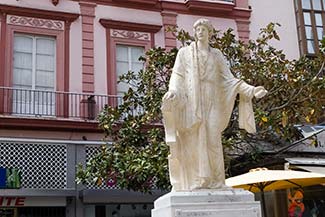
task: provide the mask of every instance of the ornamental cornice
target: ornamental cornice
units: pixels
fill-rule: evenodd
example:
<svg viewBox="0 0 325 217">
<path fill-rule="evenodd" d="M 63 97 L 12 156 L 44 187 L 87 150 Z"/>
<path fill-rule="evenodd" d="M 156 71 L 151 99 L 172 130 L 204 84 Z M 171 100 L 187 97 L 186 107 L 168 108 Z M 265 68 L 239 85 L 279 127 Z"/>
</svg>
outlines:
<svg viewBox="0 0 325 217">
<path fill-rule="evenodd" d="M 125 30 L 111 29 L 110 32 L 110 34 L 112 37 L 119 38 L 129 39 L 142 40 L 150 41 L 151 40 L 150 33 L 144 32 L 131 31 Z"/>
<path fill-rule="evenodd" d="M 99 21 L 102 25 L 103 27 L 111 29 L 118 29 L 122 30 L 135 31 L 153 33 L 157 33 L 163 27 L 160 25 L 149 24 L 141 23 L 136 23 L 120 21 L 113 20 L 107 19 L 100 19 Z"/>
<path fill-rule="evenodd" d="M 13 15 L 8 15 L 7 18 L 7 24 L 15 25 L 20 26 L 24 26 L 31 27 L 48 29 L 57 30 L 64 30 L 64 21 L 45 19 L 37 18 L 33 17 L 29 17 Z"/>
</svg>

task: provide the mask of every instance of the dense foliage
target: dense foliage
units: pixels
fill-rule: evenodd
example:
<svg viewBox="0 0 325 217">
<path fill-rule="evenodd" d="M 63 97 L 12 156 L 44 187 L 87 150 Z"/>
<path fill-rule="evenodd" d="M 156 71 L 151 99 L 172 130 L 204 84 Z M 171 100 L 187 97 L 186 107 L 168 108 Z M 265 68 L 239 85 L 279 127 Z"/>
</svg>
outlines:
<svg viewBox="0 0 325 217">
<path fill-rule="evenodd" d="M 275 30 L 276 24 L 272 23 L 262 30 L 258 39 L 244 43 L 237 40 L 231 29 L 223 33 L 215 31 L 210 43 L 212 47 L 220 49 L 229 61 L 232 72 L 237 77 L 254 86 L 263 85 L 269 92 L 266 97 L 254 101 L 255 118 L 258 130 L 258 134 L 252 135 L 239 129 L 237 122 L 237 111 L 235 107 L 230 124 L 222 137 L 226 152 L 226 161 L 245 154 L 247 161 L 258 160 L 256 156 L 260 151 L 260 142 L 269 142 L 275 145 L 283 145 L 296 140 L 296 135 L 294 125 L 300 123 L 313 123 L 324 113 L 324 95 L 325 81 L 321 76 L 325 60 L 323 50 L 312 58 L 303 56 L 297 60 L 288 60 L 283 52 L 270 45 L 273 40 L 280 40 Z M 127 82 L 132 87 L 123 97 L 123 103 L 117 107 L 107 106 L 98 117 L 101 127 L 105 132 L 107 140 L 114 141 L 113 145 L 102 147 L 102 152 L 89 161 L 85 167 L 79 166 L 77 176 L 77 182 L 90 182 L 100 184 L 104 181 L 115 179 L 121 188 L 143 191 L 149 191 L 154 184 L 160 189 L 169 189 L 169 182 L 167 162 L 168 148 L 164 142 L 164 133 L 161 121 L 161 98 L 167 90 L 172 67 L 178 50 L 174 49 L 168 52 L 161 48 L 154 48 L 146 52 L 142 59 L 145 63 L 145 69 L 137 73 L 129 72 L 120 78 L 122 82 Z M 192 40 L 189 34 L 183 31 L 175 32 L 179 41 L 186 45 Z"/>
</svg>

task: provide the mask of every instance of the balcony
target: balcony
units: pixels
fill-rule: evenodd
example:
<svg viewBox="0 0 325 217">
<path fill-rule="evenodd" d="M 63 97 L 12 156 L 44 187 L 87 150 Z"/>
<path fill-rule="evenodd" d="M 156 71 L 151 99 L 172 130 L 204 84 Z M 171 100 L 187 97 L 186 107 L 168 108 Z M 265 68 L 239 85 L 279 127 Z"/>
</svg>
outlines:
<svg viewBox="0 0 325 217">
<path fill-rule="evenodd" d="M 5 87 L 0 87 L 0 100 L 1 102 L 0 113 L 4 115 L 22 116 L 29 117 L 59 118 L 64 118 L 82 120 L 95 120 L 100 111 L 107 105 L 118 106 L 122 101 L 122 97 L 94 94 L 75 93 L 67 92 L 36 90 Z"/>
<path fill-rule="evenodd" d="M 38 122 L 38 127 L 53 125 L 53 127 L 63 127 L 68 125 L 72 128 L 83 128 L 88 131 L 90 127 L 98 130 L 96 118 L 101 110 L 107 105 L 113 106 L 117 106 L 121 104 L 123 100 L 121 96 L 111 95 L 104 95 L 88 93 L 77 93 L 26 89 L 6 87 L 0 87 L 0 118 L 2 119 L 0 122 L 0 127 L 7 127 L 11 124 L 8 122 L 15 122 L 13 127 L 18 125 L 20 126 L 29 127 L 29 122 L 33 121 L 32 123 Z M 134 112 L 139 112 L 138 110 L 134 110 Z M 75 123 L 79 121 L 79 125 Z"/>
</svg>

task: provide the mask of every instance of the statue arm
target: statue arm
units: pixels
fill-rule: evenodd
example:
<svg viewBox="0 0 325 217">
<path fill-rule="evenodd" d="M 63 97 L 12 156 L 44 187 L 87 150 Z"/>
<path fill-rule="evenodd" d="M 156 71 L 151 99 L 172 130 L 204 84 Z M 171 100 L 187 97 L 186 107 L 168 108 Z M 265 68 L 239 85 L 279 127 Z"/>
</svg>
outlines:
<svg viewBox="0 0 325 217">
<path fill-rule="evenodd" d="M 236 93 L 240 93 L 239 112 L 239 127 L 245 130 L 250 133 L 255 133 L 256 129 L 253 108 L 251 99 L 255 96 L 255 97 L 260 98 L 264 96 L 267 92 L 264 88 L 260 86 L 256 87 L 250 85 L 245 82 L 234 77 L 230 70 L 226 60 L 220 51 L 218 51 L 220 56 L 219 60 L 219 64 L 222 76 L 225 82 L 225 86 L 231 90 L 233 86 Z"/>
<path fill-rule="evenodd" d="M 168 90 L 162 99 L 162 105 L 161 109 L 163 114 L 163 120 L 165 131 L 165 140 L 168 145 L 172 147 L 177 143 L 176 138 L 176 129 L 178 124 L 179 112 L 178 107 L 180 106 L 181 98 L 183 90 L 184 78 L 184 74 L 185 70 L 182 62 L 182 48 L 178 53 L 175 62 L 169 83 L 169 87 Z"/>
<path fill-rule="evenodd" d="M 222 72 L 223 77 L 229 82 L 226 83 L 235 83 L 239 84 L 237 88 L 238 93 L 246 97 L 244 98 L 250 99 L 254 97 L 254 96 L 257 98 L 261 98 L 265 96 L 267 92 L 264 87 L 260 86 L 257 86 L 257 87 L 247 84 L 245 81 L 235 78 L 231 72 L 227 61 L 221 52 L 221 51 L 218 50 L 220 58 L 219 59 L 219 63 L 220 69 Z"/>
<path fill-rule="evenodd" d="M 179 106 L 182 101 L 184 90 L 184 78 L 185 70 L 183 62 L 183 49 L 180 49 L 177 55 L 170 79 L 169 84 L 168 92 L 164 95 L 162 109 L 165 110 L 169 110 L 173 108 L 175 108 L 175 106 Z"/>
</svg>

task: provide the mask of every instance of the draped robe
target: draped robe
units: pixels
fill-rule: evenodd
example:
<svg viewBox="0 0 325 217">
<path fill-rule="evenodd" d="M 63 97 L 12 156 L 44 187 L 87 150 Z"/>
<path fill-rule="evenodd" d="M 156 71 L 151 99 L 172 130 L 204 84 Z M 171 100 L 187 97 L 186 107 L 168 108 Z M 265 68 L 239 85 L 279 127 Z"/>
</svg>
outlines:
<svg viewBox="0 0 325 217">
<path fill-rule="evenodd" d="M 175 94 L 175 98 L 172 102 L 165 100 L 162 107 L 166 138 L 166 142 L 170 147 L 169 166 L 170 180 L 174 191 L 200 189 L 215 189 L 224 187 L 225 178 L 223 152 L 221 141 L 221 135 L 223 130 L 227 127 L 232 111 L 237 94 L 240 94 L 239 113 L 239 126 L 251 133 L 255 133 L 255 123 L 251 100 L 253 96 L 254 87 L 234 77 L 230 71 L 226 61 L 220 51 L 216 49 L 210 48 L 208 54 L 205 65 L 199 64 L 197 45 L 194 41 L 191 45 L 181 48 L 178 52 L 172 73 L 169 85 L 169 91 Z"/>
</svg>

